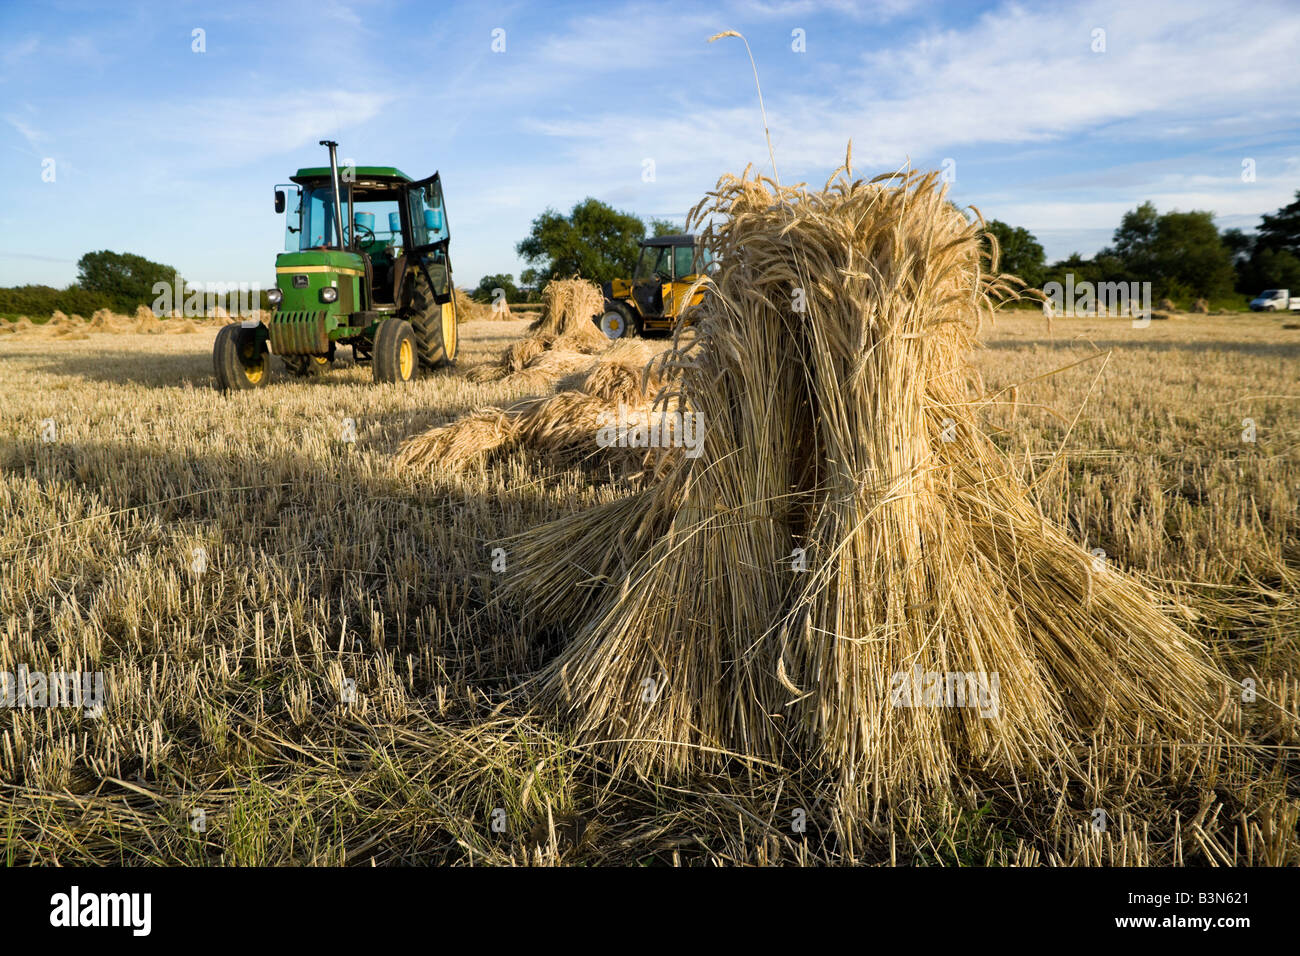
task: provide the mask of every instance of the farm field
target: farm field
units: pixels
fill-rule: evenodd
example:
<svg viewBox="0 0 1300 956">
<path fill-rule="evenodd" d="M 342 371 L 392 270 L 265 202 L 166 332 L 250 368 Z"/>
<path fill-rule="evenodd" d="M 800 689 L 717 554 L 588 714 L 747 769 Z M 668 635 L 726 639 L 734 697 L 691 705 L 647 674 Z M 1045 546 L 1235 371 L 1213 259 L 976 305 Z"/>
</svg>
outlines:
<svg viewBox="0 0 1300 956">
<path fill-rule="evenodd" d="M 327 375 L 224 396 L 211 389 L 211 327 L 188 335 L 96 334 L 66 340 L 31 331 L 0 337 L 5 399 L 0 419 L 0 669 L 105 670 L 109 687 L 106 712 L 96 719 L 74 710 L 7 710 L 0 718 L 0 816 L 10 862 L 256 864 L 593 863 L 1300 864 L 1295 714 L 1300 706 L 1300 333 L 1275 316 L 1184 316 L 1136 330 L 1124 319 L 1055 319 L 1014 312 L 1001 316 L 971 360 L 996 403 L 983 419 L 1032 485 L 1041 511 L 1106 563 L 1144 575 L 1229 675 L 1253 681 L 1260 700 L 1232 718 L 1252 727 L 1268 752 L 1211 769 L 1197 754 L 1175 754 L 1166 786 L 1097 793 L 1016 790 L 971 774 L 964 790 L 906 825 L 882 810 L 871 837 L 854 846 L 832 841 L 807 783 L 740 767 L 724 776 L 607 786 L 606 769 L 573 746 L 563 722 L 518 711 L 502 695 L 552 654 L 565 635 L 533 633 L 525 617 L 493 603 L 492 549 L 540 523 L 619 496 L 620 481 L 596 468 L 545 469 L 521 453 L 455 476 L 397 472 L 392 462 L 401 440 L 478 408 L 544 393 L 538 386 L 472 381 L 463 373 L 518 339 L 526 320 L 464 323 L 459 368 L 384 387 L 347 359 Z M 1112 826 L 1095 834 L 1088 811 L 1103 801 Z M 1099 765 L 1142 761 L 1119 751 L 1091 754 Z M 806 835 L 786 826 L 792 807 L 808 810 Z"/>
</svg>

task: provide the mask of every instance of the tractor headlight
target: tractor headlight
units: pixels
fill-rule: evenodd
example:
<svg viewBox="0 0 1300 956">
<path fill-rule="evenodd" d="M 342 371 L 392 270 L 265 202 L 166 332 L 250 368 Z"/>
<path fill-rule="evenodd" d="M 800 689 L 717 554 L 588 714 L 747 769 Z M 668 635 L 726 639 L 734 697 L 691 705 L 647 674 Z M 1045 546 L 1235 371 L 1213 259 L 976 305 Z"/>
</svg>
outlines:
<svg viewBox="0 0 1300 956">
<path fill-rule="evenodd" d="M 334 303 L 338 298 L 338 289 L 332 286 L 327 286 L 320 290 L 319 299 L 324 303 Z"/>
<path fill-rule="evenodd" d="M 267 291 L 267 301 L 273 306 L 278 306 L 282 300 L 283 296 L 281 291 L 277 288 L 274 288 Z"/>
</svg>

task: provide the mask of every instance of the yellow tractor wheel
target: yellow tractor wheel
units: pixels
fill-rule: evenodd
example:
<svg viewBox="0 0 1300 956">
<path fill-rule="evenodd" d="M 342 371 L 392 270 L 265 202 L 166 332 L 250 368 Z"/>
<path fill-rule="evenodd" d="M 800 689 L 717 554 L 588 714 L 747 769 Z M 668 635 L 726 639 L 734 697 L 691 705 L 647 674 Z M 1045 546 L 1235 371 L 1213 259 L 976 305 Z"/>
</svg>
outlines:
<svg viewBox="0 0 1300 956">
<path fill-rule="evenodd" d="M 616 339 L 638 335 L 639 331 L 638 324 L 629 307 L 621 302 L 606 300 L 606 309 L 598 320 L 602 332 L 610 339 Z"/>
<path fill-rule="evenodd" d="M 408 382 L 414 378 L 418 368 L 419 360 L 416 336 L 410 322 L 402 318 L 392 317 L 381 322 L 375 335 L 372 363 L 374 381 L 378 383 L 389 383 Z"/>
</svg>

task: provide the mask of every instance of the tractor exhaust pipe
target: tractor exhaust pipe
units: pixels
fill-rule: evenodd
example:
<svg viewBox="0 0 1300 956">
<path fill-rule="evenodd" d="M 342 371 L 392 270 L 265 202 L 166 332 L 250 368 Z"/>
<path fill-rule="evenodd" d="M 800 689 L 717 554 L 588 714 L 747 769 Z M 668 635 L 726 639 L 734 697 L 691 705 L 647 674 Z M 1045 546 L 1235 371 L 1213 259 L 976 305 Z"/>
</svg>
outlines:
<svg viewBox="0 0 1300 956">
<path fill-rule="evenodd" d="M 341 250 L 345 250 L 343 225 L 341 211 L 341 202 L 340 183 L 336 155 L 337 141 L 320 141 L 319 145 L 328 147 L 330 158 L 330 163 L 335 212 L 338 245 Z"/>
</svg>

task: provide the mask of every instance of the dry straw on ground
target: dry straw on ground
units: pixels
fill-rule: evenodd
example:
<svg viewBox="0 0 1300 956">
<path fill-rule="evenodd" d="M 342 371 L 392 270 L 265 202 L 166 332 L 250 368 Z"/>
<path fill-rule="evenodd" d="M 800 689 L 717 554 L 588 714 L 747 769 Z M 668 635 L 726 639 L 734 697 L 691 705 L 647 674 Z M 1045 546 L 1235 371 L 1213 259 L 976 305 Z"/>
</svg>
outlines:
<svg viewBox="0 0 1300 956">
<path fill-rule="evenodd" d="M 716 221 L 705 233 L 723 267 L 698 316 L 699 339 L 679 344 L 671 386 L 705 423 L 704 455 L 675 460 L 662 480 L 644 490 L 520 535 L 510 549 L 510 572 L 499 599 L 529 612 L 534 626 L 564 634 L 568 644 L 531 685 L 535 702 L 570 715 L 581 744 L 636 772 L 681 773 L 718 766 L 737 755 L 791 771 L 811 769 L 831 781 L 839 824 L 862 820 L 879 798 L 905 803 L 928 788 L 948 788 L 968 770 L 1053 782 L 1083 777 L 1077 748 L 1091 736 L 1138 745 L 1152 733 L 1201 743 L 1220 731 L 1213 719 L 1222 682 L 1203 649 L 1168 617 L 1155 594 L 1082 548 L 1040 514 L 1018 473 L 976 424 L 980 396 L 964 363 L 977 329 L 990 314 L 988 294 L 1012 291 L 982 271 L 981 230 L 948 202 L 934 172 L 852 181 L 845 166 L 822 191 L 782 188 L 764 179 L 726 177 L 695 214 Z M 983 675 L 998 682 L 993 714 L 971 707 L 899 706 L 898 689 L 914 675 L 928 686 L 932 675 Z"/>
<path fill-rule="evenodd" d="M 524 400 L 506 408 L 486 407 L 451 423 L 434 428 L 403 443 L 396 461 L 396 467 L 456 473 L 474 463 L 521 447 L 558 467 L 594 459 L 615 464 L 624 472 L 639 471 L 646 458 L 645 449 L 601 448 L 595 442 L 596 431 L 620 403 L 635 413 L 648 415 L 663 382 L 660 375 L 646 368 L 651 348 L 642 341 L 617 342 L 596 360 L 584 355 L 588 367 L 570 374 L 557 394 Z"/>
</svg>

